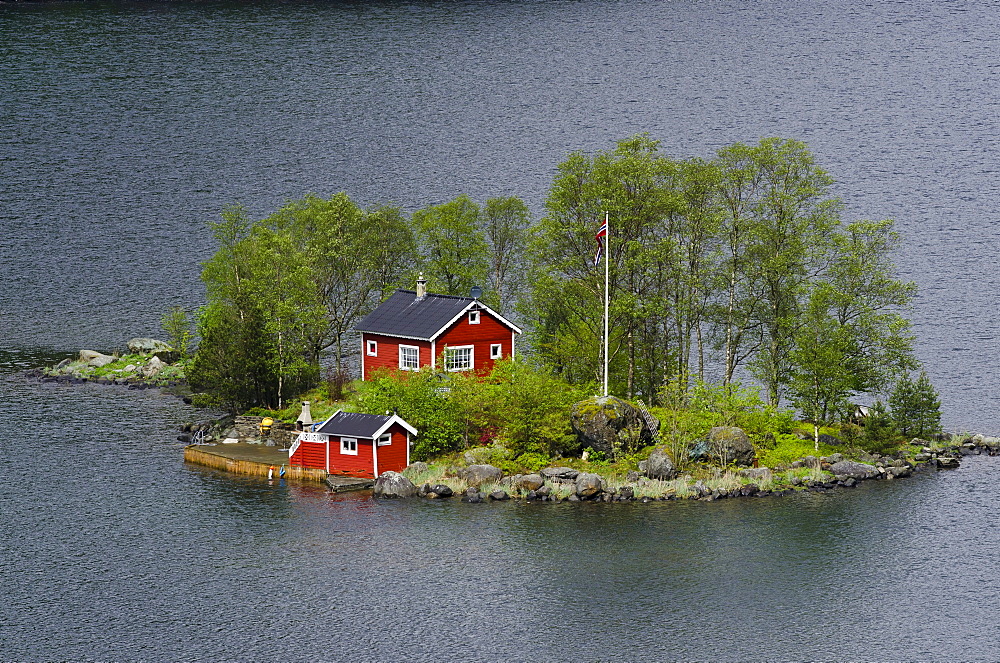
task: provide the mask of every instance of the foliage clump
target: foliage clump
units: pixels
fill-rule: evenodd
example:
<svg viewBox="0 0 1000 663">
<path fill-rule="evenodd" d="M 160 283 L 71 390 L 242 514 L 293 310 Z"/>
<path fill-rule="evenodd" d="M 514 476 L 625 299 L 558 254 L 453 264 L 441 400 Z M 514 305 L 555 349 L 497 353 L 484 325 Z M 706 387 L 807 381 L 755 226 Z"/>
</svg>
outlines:
<svg viewBox="0 0 1000 663">
<path fill-rule="evenodd" d="M 576 451 L 576 439 L 570 430 L 568 414 L 571 404 L 585 396 L 585 388 L 573 385 L 549 371 L 518 360 L 507 359 L 497 362 L 489 374 L 481 376 L 471 373 L 437 373 L 429 369 L 408 372 L 392 371 L 379 372 L 371 379 L 360 383 L 352 404 L 357 411 L 378 414 L 393 410 L 421 432 L 412 456 L 418 460 L 483 444 L 492 444 L 510 452 L 504 461 L 524 457 L 524 464 L 537 465 L 539 456 L 549 457 Z"/>
</svg>

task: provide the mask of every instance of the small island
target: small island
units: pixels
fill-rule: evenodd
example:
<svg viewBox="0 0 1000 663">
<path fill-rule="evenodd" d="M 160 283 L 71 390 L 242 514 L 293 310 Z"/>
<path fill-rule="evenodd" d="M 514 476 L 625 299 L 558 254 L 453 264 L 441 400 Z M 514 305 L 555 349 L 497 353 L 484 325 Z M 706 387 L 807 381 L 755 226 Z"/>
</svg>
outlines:
<svg viewBox="0 0 1000 663">
<path fill-rule="evenodd" d="M 492 197 L 481 205 L 465 195 L 409 213 L 386 204 L 363 208 L 342 192 L 329 199 L 307 195 L 254 222 L 242 206 L 227 207 L 211 228 L 219 247 L 202 271 L 208 302 L 194 317 L 178 306 L 165 313 L 163 347 L 130 343 L 128 353 L 86 353 L 47 372 L 44 378 L 181 389 L 192 404 L 229 411 L 231 417 L 185 425 L 188 460 L 247 473 L 310 480 L 349 476 L 374 483 L 375 495 L 478 500 L 613 501 L 779 495 L 791 490 L 824 490 L 865 480 L 902 478 L 921 468 L 955 468 L 961 455 L 995 452 L 1000 443 L 982 435 L 942 433 L 938 394 L 915 358 L 907 311 L 916 286 L 896 279 L 893 255 L 900 240 L 891 220 L 841 221 L 842 203 L 828 193 L 833 183 L 802 142 L 776 138 L 723 147 L 711 159 L 667 157 L 652 137 L 641 133 L 595 154 L 573 153 L 557 167 L 542 217 L 536 220 L 518 197 Z M 335 414 L 355 426 L 331 432 Z"/>
</svg>

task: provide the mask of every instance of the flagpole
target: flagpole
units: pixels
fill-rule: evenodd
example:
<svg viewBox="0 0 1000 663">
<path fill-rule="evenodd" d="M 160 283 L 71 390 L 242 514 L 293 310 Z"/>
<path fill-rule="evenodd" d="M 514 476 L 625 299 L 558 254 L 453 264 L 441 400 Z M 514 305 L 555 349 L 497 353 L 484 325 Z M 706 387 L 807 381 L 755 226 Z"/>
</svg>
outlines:
<svg viewBox="0 0 1000 663">
<path fill-rule="evenodd" d="M 603 396 L 608 397 L 608 383 L 609 359 L 608 355 L 609 343 L 609 281 L 610 257 L 610 239 L 609 212 L 606 210 L 606 216 L 605 225 L 607 229 L 605 239 L 606 254 L 605 259 L 604 304 L 604 355 L 603 378 Z"/>
</svg>

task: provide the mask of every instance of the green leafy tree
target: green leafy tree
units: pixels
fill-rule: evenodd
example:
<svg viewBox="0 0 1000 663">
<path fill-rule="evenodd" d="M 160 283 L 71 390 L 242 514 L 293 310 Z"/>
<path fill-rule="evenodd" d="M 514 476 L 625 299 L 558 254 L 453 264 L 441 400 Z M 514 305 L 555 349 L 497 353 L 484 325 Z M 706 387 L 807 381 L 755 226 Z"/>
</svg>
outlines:
<svg viewBox="0 0 1000 663">
<path fill-rule="evenodd" d="M 416 259 L 413 233 L 399 208 L 385 206 L 364 210 L 342 192 L 328 199 L 310 195 L 289 203 L 261 223 L 286 238 L 305 261 L 310 272 L 311 286 L 323 304 L 325 325 L 313 327 L 310 340 L 314 362 L 322 351 L 332 347 L 336 371 L 342 371 L 344 357 L 355 350 L 348 339 L 355 324 L 383 300 L 410 275 L 410 266 Z"/>
<path fill-rule="evenodd" d="M 533 366 L 522 360 L 506 359 L 496 363 L 490 375 L 482 382 L 488 388 L 482 392 L 483 400 L 484 423 L 487 428 L 496 430 L 499 441 L 516 455 L 529 454 L 542 454 L 548 456 L 571 453 L 577 449 L 578 442 L 569 425 L 569 415 L 572 405 L 592 394 L 592 384 L 572 385 L 546 368 Z"/>
<path fill-rule="evenodd" d="M 834 238 L 834 258 L 826 278 L 833 317 L 849 331 L 854 348 L 847 360 L 855 380 L 854 391 L 883 394 L 900 373 L 917 368 L 913 355 L 910 322 L 900 313 L 908 307 L 916 291 L 914 283 L 896 280 L 893 256 L 900 240 L 891 220 L 879 221 L 860 221 L 850 224 Z"/>
<path fill-rule="evenodd" d="M 531 215 L 525 203 L 515 196 L 505 198 L 491 198 L 487 200 L 480 214 L 480 223 L 489 248 L 489 290 L 494 296 L 500 311 L 509 311 L 513 300 L 523 284 L 524 253 L 527 245 L 528 233 L 531 223 Z"/>
<path fill-rule="evenodd" d="M 193 337 L 190 320 L 187 311 L 181 306 L 173 306 L 161 317 L 161 326 L 167 337 L 168 342 L 178 354 L 181 359 L 187 359 L 190 354 Z"/>
<path fill-rule="evenodd" d="M 899 432 L 906 437 L 922 437 L 937 434 L 941 429 L 940 421 L 941 417 L 939 396 L 930 381 L 925 371 L 921 371 L 918 379 L 914 382 L 907 373 L 900 377 L 889 399 L 889 403 L 892 419 Z"/>
<path fill-rule="evenodd" d="M 418 436 L 412 454 L 413 460 L 424 460 L 438 454 L 459 449 L 465 446 L 467 437 L 466 414 L 460 403 L 451 397 L 441 376 L 429 370 L 407 372 L 393 371 L 378 371 L 369 379 L 359 383 L 354 399 L 355 408 L 361 412 L 375 414 L 396 413 L 418 430 Z"/>
<path fill-rule="evenodd" d="M 821 426 L 831 423 L 837 413 L 845 409 L 856 382 L 847 362 L 854 348 L 846 328 L 830 315 L 827 288 L 817 288 L 813 292 L 799 326 L 789 358 L 791 369 L 787 390 L 791 396 L 793 404 L 801 410 L 805 417 L 813 422 L 815 451 L 819 451 L 819 430 Z"/>
<path fill-rule="evenodd" d="M 201 312 L 198 325 L 201 341 L 188 373 L 191 385 L 207 393 L 214 402 L 232 409 L 256 405 L 280 408 L 284 401 L 310 386 L 318 378 L 318 366 L 311 351 L 312 341 L 323 322 L 323 311 L 313 279 L 308 258 L 288 237 L 263 224 L 252 224 L 243 208 L 236 206 L 224 209 L 222 222 L 210 224 L 220 247 L 205 265 L 201 276 L 206 285 L 209 303 Z"/>
<path fill-rule="evenodd" d="M 861 439 L 861 443 L 864 449 L 872 453 L 886 453 L 894 447 L 899 435 L 892 417 L 882 401 L 878 400 L 870 410 L 865 422 L 864 429 Z"/>
<path fill-rule="evenodd" d="M 445 204 L 426 207 L 413 214 L 413 225 L 416 235 L 420 259 L 420 267 L 429 281 L 428 289 L 442 294 L 468 296 L 472 286 L 484 286 L 488 280 L 489 248 L 480 226 L 480 207 L 464 194 Z"/>
<path fill-rule="evenodd" d="M 610 266 L 610 345 L 608 352 L 613 371 L 612 391 L 635 393 L 639 384 L 659 385 L 664 372 L 664 359 L 674 348 L 663 336 L 671 327 L 664 322 L 665 295 L 651 296 L 655 286 L 656 265 L 672 268 L 674 261 L 668 247 L 654 238 L 670 206 L 679 204 L 666 183 L 674 176 L 675 165 L 658 153 L 658 142 L 642 134 L 619 142 L 616 149 L 592 156 L 574 152 L 560 165 L 546 204 L 547 213 L 537 225 L 532 242 L 532 291 L 523 312 L 544 335 L 535 345 L 545 360 L 559 371 L 588 380 L 600 378 L 603 329 L 604 267 L 593 263 L 595 248 L 594 234 L 608 212 L 611 229 L 604 255 Z"/>
</svg>

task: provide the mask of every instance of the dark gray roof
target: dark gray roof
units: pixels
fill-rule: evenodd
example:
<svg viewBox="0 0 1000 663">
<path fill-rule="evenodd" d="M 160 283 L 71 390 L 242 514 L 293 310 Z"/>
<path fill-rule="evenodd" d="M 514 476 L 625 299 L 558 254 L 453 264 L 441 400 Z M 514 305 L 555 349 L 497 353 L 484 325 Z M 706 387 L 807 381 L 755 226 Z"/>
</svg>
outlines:
<svg viewBox="0 0 1000 663">
<path fill-rule="evenodd" d="M 415 291 L 398 290 L 354 327 L 358 331 L 420 339 L 430 340 L 469 305 L 473 298 L 435 294 L 427 294 L 424 299 L 417 301 Z"/>
<path fill-rule="evenodd" d="M 321 426 L 316 432 L 333 435 L 350 437 L 371 438 L 385 423 L 391 419 L 391 415 L 375 415 L 343 412 L 339 412 Z"/>
</svg>

